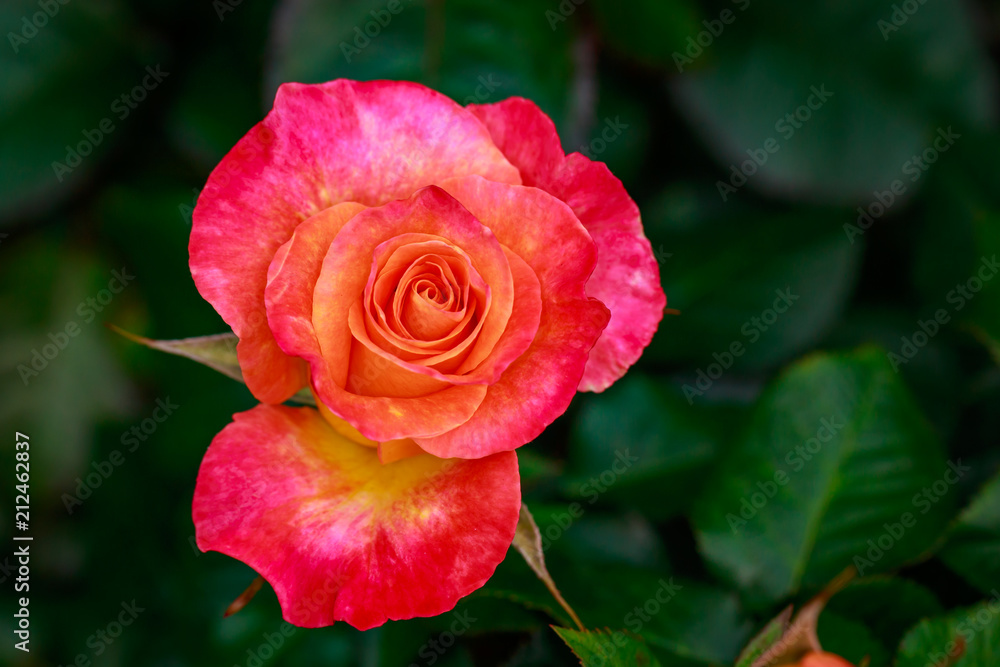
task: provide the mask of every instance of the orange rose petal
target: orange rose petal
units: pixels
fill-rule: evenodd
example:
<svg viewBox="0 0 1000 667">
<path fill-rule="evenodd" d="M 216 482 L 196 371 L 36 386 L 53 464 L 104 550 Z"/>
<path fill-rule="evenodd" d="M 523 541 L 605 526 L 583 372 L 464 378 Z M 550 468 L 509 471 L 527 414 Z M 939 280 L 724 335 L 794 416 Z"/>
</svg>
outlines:
<svg viewBox="0 0 1000 667">
<path fill-rule="evenodd" d="M 352 345 L 350 359 L 351 369 L 363 369 L 374 368 L 380 370 L 369 378 L 355 373 L 349 376 L 346 388 L 350 392 L 366 396 L 401 397 L 418 397 L 448 388 L 453 384 L 436 372 L 427 370 L 423 367 L 400 362 L 392 355 L 377 348 L 368 337 L 364 325 L 361 304 L 354 304 L 349 314 L 351 330 L 356 339 Z"/>
<path fill-rule="evenodd" d="M 378 455 L 379 459 L 382 464 L 388 464 L 392 463 L 426 453 L 411 439 L 403 439 L 385 442 L 378 445 Z"/>
<path fill-rule="evenodd" d="M 286 354 L 302 357 L 318 354 L 318 346 L 311 321 L 313 289 L 331 242 L 347 222 L 366 207 L 350 202 L 333 206 L 306 220 L 298 227 L 290 240 L 280 248 L 269 268 L 265 299 L 268 318 L 278 343 Z"/>
<path fill-rule="evenodd" d="M 415 441 L 426 451 L 442 458 L 477 458 L 498 452 L 512 450 L 536 438 L 553 421 L 565 412 L 574 396 L 589 352 L 609 319 L 609 310 L 596 299 L 544 305 L 537 335 L 528 350 L 511 364 L 496 383 L 489 385 L 485 398 L 469 420 L 456 428 L 434 437 L 414 437 Z"/>
<path fill-rule="evenodd" d="M 438 188 L 430 187 L 420 191 L 407 200 L 392 202 L 384 206 L 359 213 L 341 232 L 330 246 L 314 294 L 313 322 L 323 356 L 337 372 L 333 380 L 340 386 L 346 386 L 351 336 L 346 317 L 352 305 L 360 300 L 371 275 L 372 257 L 380 244 L 398 235 L 416 233 L 443 235 L 470 255 L 482 277 L 493 293 L 492 315 L 506 321 L 512 308 L 513 287 L 507 260 L 495 236 L 454 199 Z M 506 285 L 510 286 L 505 295 L 497 295 Z"/>
<path fill-rule="evenodd" d="M 366 424 L 362 430 L 350 427 L 374 445 L 378 442 L 407 437 L 417 434 L 428 435 L 441 433 L 468 420 L 485 397 L 485 386 L 452 387 L 423 397 L 410 399 L 358 396 L 346 391 L 336 380 L 346 384 L 348 373 L 348 363 L 333 366 L 322 356 L 311 320 L 313 308 L 313 287 L 320 273 L 323 259 L 329 251 L 329 242 L 350 210 L 335 207 L 311 219 L 297 229 L 283 260 L 274 264 L 268 291 L 270 297 L 269 314 L 281 344 L 292 353 L 303 357 L 310 365 L 313 390 L 330 415 L 353 424 Z M 357 383 L 378 377 L 381 368 L 371 367 L 355 377 Z"/>
<path fill-rule="evenodd" d="M 505 245 L 531 268 L 539 283 L 542 308 L 538 330 L 528 349 L 505 370 L 498 381 L 490 386 L 483 403 L 470 420 L 453 430 L 432 438 L 416 437 L 417 445 L 438 456 L 473 458 L 515 448 L 535 438 L 569 406 L 583 375 L 590 351 L 608 322 L 610 311 L 600 302 L 586 297 L 584 286 L 596 263 L 597 250 L 589 235 L 566 204 L 538 189 L 499 184 L 473 177 L 448 181 L 442 185 L 490 228 Z M 528 225 L 525 221 L 545 219 L 546 225 Z M 548 250 L 552 248 L 561 249 L 556 257 Z"/>
<path fill-rule="evenodd" d="M 339 434 L 355 443 L 364 445 L 370 447 L 377 448 L 380 443 L 370 440 L 364 436 L 348 422 L 333 414 L 314 393 L 314 398 L 316 401 L 318 409 L 321 415 L 334 430 Z"/>
<path fill-rule="evenodd" d="M 504 252 L 506 256 L 514 279 L 515 291 L 514 307 L 503 335 L 487 358 L 475 366 L 472 358 L 466 359 L 460 367 L 454 371 L 455 375 L 480 376 L 492 383 L 496 381 L 509 364 L 526 350 L 534 339 L 538 328 L 542 309 L 540 284 L 532 268 L 516 254 L 504 247 Z"/>
<path fill-rule="evenodd" d="M 843 658 L 834 654 L 822 652 L 815 652 L 807 655 L 800 664 L 800 667 L 853 667 L 853 665 Z"/>
<path fill-rule="evenodd" d="M 387 382 L 382 376 L 411 373 L 396 362 L 369 355 L 365 365 L 352 366 L 352 349 L 354 342 L 347 316 L 354 304 L 359 302 L 369 278 L 374 250 L 386 239 L 404 233 L 444 234 L 472 258 L 488 285 L 511 283 L 511 293 L 507 299 L 513 305 L 513 281 L 506 256 L 493 234 L 456 201 L 439 188 L 431 187 L 420 191 L 408 200 L 392 202 L 379 208 L 362 211 L 345 226 L 331 244 L 314 292 L 313 322 L 322 354 L 311 358 L 313 387 L 333 413 L 350 422 L 366 437 L 378 441 L 439 434 L 468 421 L 485 395 L 485 387 L 476 385 L 453 386 L 426 396 L 398 398 L 360 396 L 345 390 L 350 376 L 354 388 L 366 383 Z"/>
<path fill-rule="evenodd" d="M 441 257 L 425 256 L 405 274 L 394 299 L 400 327 L 415 339 L 427 341 L 436 341 L 454 330 L 464 321 L 466 309 L 464 303 L 460 305 L 455 293 L 462 287 L 433 276 L 435 269 L 440 270 Z"/>
<path fill-rule="evenodd" d="M 515 304 L 507 329 L 489 357 L 475 368 L 463 372 L 463 368 L 469 365 L 469 359 L 462 361 L 462 366 L 452 373 L 440 372 L 439 359 L 447 359 L 450 353 L 416 363 L 402 361 L 389 351 L 380 348 L 368 335 L 368 331 L 364 328 L 359 308 L 353 307 L 349 317 L 349 324 L 356 341 L 370 354 L 381 358 L 384 364 L 391 363 L 410 373 L 382 374 L 381 379 L 383 384 L 371 388 L 371 395 L 419 395 L 419 390 L 411 389 L 422 386 L 419 381 L 410 378 L 409 374 L 424 375 L 452 385 L 493 383 L 497 381 L 506 368 L 530 346 L 538 328 L 542 308 L 539 283 L 532 269 L 516 255 L 504 248 L 515 283 Z M 358 344 L 352 350 L 352 361 L 358 354 Z M 373 361 L 373 357 L 365 356 L 357 359 L 367 362 Z M 400 391 L 400 387 L 405 387 L 405 393 L 383 393 Z M 431 391 L 435 385 L 427 385 Z M 462 349 L 461 344 L 456 350 Z"/>
<path fill-rule="evenodd" d="M 382 349 L 404 360 L 432 365 L 441 361 L 439 355 L 446 354 L 448 359 L 469 348 L 474 341 L 465 339 L 482 328 L 482 315 L 489 311 L 492 294 L 481 276 L 472 268 L 467 254 L 451 245 L 442 246 L 443 238 L 420 234 L 403 234 L 380 245 L 373 263 L 378 268 L 373 270 L 365 290 L 368 317 L 365 324 L 369 337 Z M 450 331 L 436 340 L 420 340 L 406 334 L 404 325 L 399 321 L 400 293 L 405 290 L 406 276 L 421 257 L 421 252 L 432 250 L 455 253 L 453 257 L 441 257 L 444 261 L 436 265 L 443 280 L 462 283 L 464 287 L 461 296 L 465 312 Z M 392 298 L 393 308 L 387 309 L 384 304 Z"/>
<path fill-rule="evenodd" d="M 457 175 L 476 174 L 508 183 L 521 183 L 518 171 L 506 160 L 476 116 L 442 94 L 412 82 L 338 80 L 318 85 L 284 84 L 279 88 L 272 111 L 243 137 L 211 173 L 195 207 L 189 247 L 191 273 L 198 290 L 240 338 L 239 359 L 249 389 L 260 401 L 282 402 L 302 386 L 302 361 L 288 357 L 279 347 L 266 317 L 265 293 L 269 266 L 278 248 L 289 240 L 299 223 L 334 204 L 351 200 L 371 206 L 406 197 L 420 188 Z"/>
</svg>

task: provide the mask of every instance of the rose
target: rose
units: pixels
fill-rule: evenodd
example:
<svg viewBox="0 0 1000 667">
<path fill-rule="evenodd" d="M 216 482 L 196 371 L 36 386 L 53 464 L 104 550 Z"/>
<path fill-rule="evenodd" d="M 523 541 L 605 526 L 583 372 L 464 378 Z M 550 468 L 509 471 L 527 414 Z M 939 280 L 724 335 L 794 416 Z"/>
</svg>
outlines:
<svg viewBox="0 0 1000 667">
<path fill-rule="evenodd" d="M 834 654 L 823 652 L 811 652 L 803 657 L 799 662 L 782 665 L 781 667 L 854 667 L 848 661 Z"/>
<path fill-rule="evenodd" d="M 371 442 L 410 440 L 432 454 L 473 458 L 515 448 L 531 440 L 565 410 L 577 389 L 601 391 L 622 375 L 652 338 L 665 304 L 656 262 L 642 229 L 637 208 L 605 166 L 578 154 L 564 156 L 552 122 L 533 104 L 517 97 L 498 104 L 464 108 L 416 83 L 339 81 L 321 85 L 286 84 L 279 90 L 273 111 L 231 150 L 209 178 L 194 211 L 190 246 L 192 274 L 199 290 L 239 335 L 239 359 L 248 388 L 264 403 L 281 403 L 310 382 L 320 403 Z M 445 305 L 468 287 L 470 303 Z M 467 322 L 457 333 L 447 329 L 452 320 Z M 384 308 L 403 308 L 401 322 Z M 397 300 L 389 298 L 398 287 L 409 291 Z"/>
<path fill-rule="evenodd" d="M 577 390 L 603 391 L 633 364 L 656 331 L 665 303 L 656 265 L 635 204 L 605 166 L 578 154 L 564 155 L 552 122 L 532 103 L 518 97 L 496 104 L 464 108 L 417 83 L 339 81 L 318 85 L 286 84 L 279 90 L 273 111 L 237 144 L 212 173 L 195 207 L 190 246 L 192 275 L 199 290 L 239 336 L 238 359 L 249 389 L 262 403 L 279 404 L 308 385 L 321 411 L 264 405 L 242 414 L 213 441 L 199 475 L 194 508 L 199 547 L 227 552 L 252 565 L 273 584 L 288 620 L 304 625 L 324 625 L 340 618 L 364 628 L 395 618 L 441 613 L 487 580 L 512 540 L 521 503 L 515 449 L 533 439 L 564 412 Z M 332 604 L 304 605 L 314 590 L 334 590 Z"/>
</svg>

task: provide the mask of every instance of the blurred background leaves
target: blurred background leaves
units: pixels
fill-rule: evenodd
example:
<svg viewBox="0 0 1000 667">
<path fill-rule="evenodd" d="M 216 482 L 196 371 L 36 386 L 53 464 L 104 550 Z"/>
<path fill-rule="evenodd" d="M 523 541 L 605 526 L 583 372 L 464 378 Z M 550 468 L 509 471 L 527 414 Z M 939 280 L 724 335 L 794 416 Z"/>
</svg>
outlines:
<svg viewBox="0 0 1000 667">
<path fill-rule="evenodd" d="M 535 100 L 557 123 L 565 148 L 607 163 L 639 203 L 674 316 L 668 316 L 638 367 L 605 394 L 580 396 L 566 415 L 520 454 L 524 492 L 547 542 L 548 569 L 588 626 L 634 631 L 662 665 L 730 665 L 753 632 L 789 602 L 801 603 L 874 544 L 885 552 L 860 581 L 833 598 L 819 629 L 824 644 L 852 659 L 888 666 L 902 643 L 901 664 L 922 665 L 1000 585 L 1000 447 L 1000 281 L 985 280 L 968 298 L 955 296 L 1000 249 L 1000 134 L 996 133 L 1000 8 L 989 2 L 710 0 L 612 2 L 608 0 L 293 0 L 188 2 L 16 0 L 0 6 L 0 342 L 0 424 L 11 441 L 16 430 L 32 436 L 32 655 L 0 645 L 4 665 L 69 664 L 80 654 L 104 665 L 572 665 L 577 661 L 548 625 L 568 621 L 513 550 L 487 586 L 458 605 L 477 621 L 439 652 L 453 617 L 395 622 L 363 635 L 345 626 L 284 632 L 276 598 L 267 587 L 248 608 L 225 620 L 220 614 L 255 576 L 241 563 L 193 548 L 190 502 L 200 459 L 215 432 L 254 401 L 242 385 L 194 363 L 141 348 L 107 331 L 106 321 L 157 339 L 221 333 L 226 326 L 194 289 L 186 263 L 191 210 L 212 167 L 268 109 L 280 82 L 388 78 L 421 81 L 464 103 L 492 103 L 518 94 Z M 957 667 L 978 667 L 997 651 L 996 612 L 968 638 L 969 653 Z M 145 611 L 113 643 L 96 645 L 91 638 L 133 600 Z M 787 459 L 835 415 L 844 426 L 796 471 Z M 886 550 L 878 540 L 909 511 L 917 522 Z M 159 398 L 179 406 L 167 420 L 143 432 Z M 682 586 L 670 602 L 647 614 L 663 580 Z M 789 476 L 759 508 L 753 499 L 780 471 Z M 136 277 L 103 303 L 114 270 Z M 937 494 L 949 461 L 969 470 Z M 138 99 L 147 66 L 168 73 Z M 13 580 L 0 554 L 0 580 L 8 600 Z M 935 499 L 925 515 L 918 499 L 928 487 Z M 935 141 L 942 131 L 959 135 L 943 150 Z M 0 465 L 13 468 L 13 448 L 2 447 Z M 949 318 L 930 333 L 927 324 L 943 309 Z M 102 476 L 116 449 L 125 460 Z M 3 512 L 0 529 L 9 535 L 14 517 Z M 10 638 L 10 616 L 1 616 L 0 631 Z M 12 487 L 3 486 L 4 507 L 13 505 Z M 779 292 L 796 296 L 782 313 Z M 741 517 L 745 498 L 756 513 Z"/>
</svg>

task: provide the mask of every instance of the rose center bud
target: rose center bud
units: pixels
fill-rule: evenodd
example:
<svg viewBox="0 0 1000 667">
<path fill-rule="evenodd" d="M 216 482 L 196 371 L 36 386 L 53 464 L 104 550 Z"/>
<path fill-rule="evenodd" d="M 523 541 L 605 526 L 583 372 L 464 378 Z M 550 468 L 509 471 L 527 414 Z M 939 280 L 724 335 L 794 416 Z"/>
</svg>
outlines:
<svg viewBox="0 0 1000 667">
<path fill-rule="evenodd" d="M 401 327 L 400 334 L 424 341 L 437 340 L 452 330 L 464 318 L 468 284 L 458 285 L 454 273 L 442 257 L 435 255 L 425 255 L 411 265 L 404 274 L 394 293 L 392 308 Z"/>
<path fill-rule="evenodd" d="M 490 291 L 467 254 L 441 237 L 423 234 L 406 234 L 384 242 L 376 251 L 370 278 L 364 294 L 365 328 L 372 342 L 385 351 L 405 361 L 430 366 L 442 372 L 452 372 L 467 356 L 490 306 Z"/>
</svg>

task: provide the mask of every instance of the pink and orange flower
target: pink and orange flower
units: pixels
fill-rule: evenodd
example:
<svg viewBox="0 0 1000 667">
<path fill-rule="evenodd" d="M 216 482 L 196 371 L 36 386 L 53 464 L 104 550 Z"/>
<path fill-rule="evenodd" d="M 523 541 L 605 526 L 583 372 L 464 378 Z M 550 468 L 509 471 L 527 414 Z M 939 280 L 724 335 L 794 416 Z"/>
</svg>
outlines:
<svg viewBox="0 0 1000 667">
<path fill-rule="evenodd" d="M 566 409 L 577 391 L 604 391 L 637 360 L 657 329 L 665 304 L 657 267 L 636 206 L 605 165 L 562 150 L 554 125 L 532 102 L 516 97 L 497 104 L 463 107 L 418 83 L 335 81 L 320 85 L 282 85 L 271 113 L 239 142 L 212 173 L 194 211 L 189 260 L 197 288 L 239 336 L 238 358 L 246 384 L 262 405 L 240 414 L 214 439 L 201 466 L 193 503 L 198 547 L 230 554 L 254 568 L 274 586 L 287 621 L 312 628 L 343 620 L 362 630 L 395 619 L 442 614 L 489 579 L 513 540 L 521 503 L 516 448 L 534 439 Z M 279 405 L 307 387 L 319 409 Z M 332 591 L 329 605 L 300 605 L 312 590 Z"/>
<path fill-rule="evenodd" d="M 799 662 L 783 665 L 780 667 L 855 667 L 850 663 L 837 655 L 820 651 L 807 654 Z"/>
</svg>

